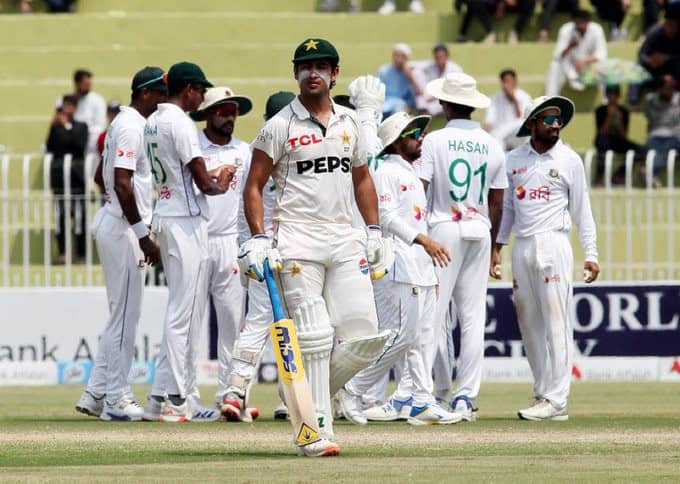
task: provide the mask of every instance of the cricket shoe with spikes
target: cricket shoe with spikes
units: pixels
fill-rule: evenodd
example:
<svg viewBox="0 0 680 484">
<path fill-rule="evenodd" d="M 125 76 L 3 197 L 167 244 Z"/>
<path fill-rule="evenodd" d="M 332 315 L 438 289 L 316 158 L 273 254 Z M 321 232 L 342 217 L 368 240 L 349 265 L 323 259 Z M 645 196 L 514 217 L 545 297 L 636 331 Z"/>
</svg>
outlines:
<svg viewBox="0 0 680 484">
<path fill-rule="evenodd" d="M 340 452 L 339 445 L 333 442 L 323 438 L 315 442 L 297 448 L 299 456 L 312 457 L 321 457 L 338 456 Z"/>
<path fill-rule="evenodd" d="M 519 410 L 518 415 L 520 419 L 534 421 L 551 420 L 560 421 L 564 421 L 568 420 L 568 410 L 566 406 L 561 409 L 556 408 L 548 399 L 542 399 L 530 407 Z"/>
<path fill-rule="evenodd" d="M 410 414 L 412 402 L 412 398 L 405 400 L 392 399 L 382 405 L 378 405 L 363 411 L 364 414 L 368 421 L 388 421 L 407 420 Z"/>
<path fill-rule="evenodd" d="M 150 395 L 147 397 L 147 401 L 144 407 L 144 411 L 143 413 L 142 420 L 147 421 L 159 421 L 165 405 L 165 401 L 157 400 Z"/>
<path fill-rule="evenodd" d="M 471 400 L 466 396 L 457 396 L 450 404 L 452 412 L 461 415 L 462 420 L 469 421 L 475 421 L 477 418 L 477 413 L 478 409 L 474 407 Z"/>
<path fill-rule="evenodd" d="M 192 416 L 189 406 L 186 400 L 180 404 L 173 404 L 170 400 L 166 400 L 163 410 L 159 418 L 160 421 L 174 423 L 190 421 Z"/>
<path fill-rule="evenodd" d="M 224 395 L 220 407 L 220 411 L 227 421 L 234 422 L 242 422 L 251 423 L 259 417 L 259 409 L 252 407 L 246 409 L 245 404 L 244 397 L 235 392 L 229 392 Z"/>
<path fill-rule="evenodd" d="M 413 405 L 411 409 L 410 415 L 407 421 L 410 424 L 415 426 L 430 425 L 443 425 L 454 424 L 460 422 L 462 418 L 461 415 L 444 410 L 443 408 L 436 404 L 427 404 L 420 407 Z"/>
<path fill-rule="evenodd" d="M 191 413 L 191 421 L 201 423 L 209 422 L 213 422 L 219 420 L 221 416 L 219 409 L 213 408 L 203 407 L 198 399 L 194 397 L 189 397 L 187 400 Z"/>
<path fill-rule="evenodd" d="M 81 395 L 77 403 L 76 402 L 75 410 L 81 413 L 89 416 L 98 417 L 101 415 L 104 405 L 104 397 L 97 398 L 88 391 L 84 391 Z"/>
<path fill-rule="evenodd" d="M 367 425 L 367 419 L 360 407 L 360 398 L 351 394 L 344 389 L 340 389 L 337 393 L 338 401 L 338 405 L 342 413 L 346 419 L 357 425 Z"/>
<path fill-rule="evenodd" d="M 107 401 L 105 404 L 100 416 L 100 419 L 104 421 L 140 421 L 144 413 L 144 409 L 136 401 L 124 398 L 117 402 L 111 403 Z"/>
</svg>

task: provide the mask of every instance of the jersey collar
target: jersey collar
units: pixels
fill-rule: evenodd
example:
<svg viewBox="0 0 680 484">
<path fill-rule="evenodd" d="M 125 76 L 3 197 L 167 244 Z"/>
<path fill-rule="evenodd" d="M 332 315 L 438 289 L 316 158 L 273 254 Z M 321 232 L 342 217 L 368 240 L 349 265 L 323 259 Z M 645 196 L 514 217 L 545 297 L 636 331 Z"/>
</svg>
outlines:
<svg viewBox="0 0 680 484">
<path fill-rule="evenodd" d="M 475 129 L 480 127 L 480 123 L 472 120 L 462 119 L 453 119 L 447 122 L 446 127 L 452 127 L 462 129 Z"/>
<path fill-rule="evenodd" d="M 205 133 L 203 128 L 199 132 L 199 141 L 202 148 L 206 148 L 213 147 L 221 149 L 237 149 L 236 143 L 239 141 L 236 137 L 232 135 L 230 142 L 225 145 L 216 144 L 209 139 Z"/>
<path fill-rule="evenodd" d="M 121 107 L 120 105 L 120 111 L 124 113 L 127 113 L 138 118 L 143 121 L 147 121 L 146 120 L 141 114 L 138 110 L 131 106 L 126 106 L 122 105 Z"/>
<path fill-rule="evenodd" d="M 532 146 L 530 141 L 527 141 L 526 146 L 529 154 L 535 156 L 539 158 L 543 158 L 556 159 L 557 157 L 557 153 L 561 148 L 563 144 L 562 140 L 558 138 L 558 140 L 552 148 L 544 153 L 540 154 L 534 150 L 533 146 Z"/>
</svg>

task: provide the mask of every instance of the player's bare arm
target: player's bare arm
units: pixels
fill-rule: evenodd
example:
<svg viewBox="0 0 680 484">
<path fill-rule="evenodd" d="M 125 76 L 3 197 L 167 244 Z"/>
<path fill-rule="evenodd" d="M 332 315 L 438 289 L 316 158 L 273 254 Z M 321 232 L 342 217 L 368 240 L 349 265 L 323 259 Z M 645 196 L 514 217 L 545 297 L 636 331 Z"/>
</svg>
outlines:
<svg viewBox="0 0 680 484">
<path fill-rule="evenodd" d="M 431 258 L 434 264 L 440 267 L 445 267 L 451 262 L 451 258 L 447 249 L 433 239 L 424 234 L 419 233 L 414 240 L 414 243 L 420 244 Z"/>
<path fill-rule="evenodd" d="M 363 165 L 358 167 L 353 168 L 352 173 L 355 197 L 358 208 L 366 225 L 379 225 L 379 217 L 377 197 L 374 184 L 369 171 L 368 165 Z"/>
<path fill-rule="evenodd" d="M 138 209 L 134 193 L 133 171 L 124 168 L 116 167 L 114 170 L 114 190 L 120 203 L 123 214 L 132 227 L 138 239 L 140 247 L 145 256 L 145 262 L 151 265 L 157 264 L 160 259 L 160 248 L 150 237 L 150 233 L 148 229 L 141 219 Z"/>
<path fill-rule="evenodd" d="M 250 171 L 245 184 L 243 195 L 243 199 L 245 216 L 252 234 L 265 234 L 264 219 L 263 189 L 269 178 L 273 170 L 273 161 L 264 151 L 254 148 L 252 156 Z"/>
<path fill-rule="evenodd" d="M 105 193 L 106 190 L 103 175 L 103 161 L 100 160 L 95 171 L 94 177 L 94 181 L 99 188 L 101 192 L 101 193 Z"/>
<path fill-rule="evenodd" d="M 206 167 L 205 160 L 201 157 L 195 157 L 188 165 L 194 179 L 195 184 L 201 191 L 207 195 L 218 195 L 226 192 L 232 179 L 234 174 L 234 170 L 229 171 L 224 167 L 220 167 L 217 179 L 214 181 Z"/>
<path fill-rule="evenodd" d="M 488 194 L 489 218 L 491 225 L 490 235 L 491 235 L 492 246 L 489 275 L 496 279 L 501 279 L 501 265 L 499 248 L 497 251 L 496 240 L 500 226 L 503 210 L 503 199 L 504 189 L 497 189 L 491 188 Z"/>
</svg>

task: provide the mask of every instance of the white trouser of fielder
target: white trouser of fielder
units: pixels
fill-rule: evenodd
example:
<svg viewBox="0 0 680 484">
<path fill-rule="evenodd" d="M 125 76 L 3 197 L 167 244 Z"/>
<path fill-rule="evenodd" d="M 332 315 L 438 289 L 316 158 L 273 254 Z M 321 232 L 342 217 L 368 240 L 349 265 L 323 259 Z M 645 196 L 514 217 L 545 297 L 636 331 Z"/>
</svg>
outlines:
<svg viewBox="0 0 680 484">
<path fill-rule="evenodd" d="M 573 331 L 570 319 L 572 298 L 572 288 L 573 256 L 568 232 L 546 232 L 528 237 L 515 239 L 512 255 L 513 289 L 514 299 L 519 326 L 526 355 L 534 377 L 534 392 L 536 397 L 546 399 L 559 409 L 566 407 L 570 387 L 573 349 Z"/>
<path fill-rule="evenodd" d="M 248 381 L 254 381 L 256 378 L 257 364 L 260 359 L 269 335 L 269 328 L 273 321 L 271 304 L 265 283 L 249 279 L 247 293 L 247 310 L 244 324 L 233 348 L 234 355 L 231 372 Z"/>
<path fill-rule="evenodd" d="M 144 258 L 136 237 L 125 219 L 112 215 L 103 208 L 97 212 L 92 228 L 104 274 L 110 315 L 100 339 L 94 367 L 86 388 L 88 392 L 97 397 L 105 395 L 108 402 L 115 403 L 124 397 L 128 387 L 128 377 L 134 354 L 134 344 L 141 311 L 145 271 L 143 262 Z"/>
<path fill-rule="evenodd" d="M 435 397 L 441 400 L 446 400 L 451 393 L 453 369 L 455 364 L 455 351 L 453 339 L 453 331 L 457 322 L 452 304 L 451 303 L 447 312 L 444 324 L 438 324 L 432 327 L 433 338 L 431 351 L 433 359 L 432 366 L 433 370 L 434 392 Z"/>
<path fill-rule="evenodd" d="M 154 221 L 154 231 L 158 233 L 163 265 L 168 287 L 168 301 L 164 325 L 164 329 L 154 383 L 150 394 L 157 396 L 178 395 L 183 398 L 186 396 L 190 362 L 194 361 L 198 343 L 200 339 L 202 324 L 206 316 L 208 296 L 207 288 L 208 276 L 208 242 L 206 221 L 200 217 L 161 217 Z"/>
<path fill-rule="evenodd" d="M 368 385 L 377 380 L 388 371 L 391 365 L 395 365 L 395 374 L 398 380 L 397 388 L 393 397 L 403 401 L 412 396 L 414 406 L 422 406 L 435 402 L 432 393 L 432 349 L 431 332 L 426 329 L 432 326 L 436 298 L 434 286 L 428 287 L 416 286 L 387 280 L 385 285 L 375 284 L 376 302 L 381 330 L 388 329 L 393 332 L 385 347 L 385 351 L 375 364 L 357 374 L 347 386 L 351 392 L 362 391 Z"/>
<path fill-rule="evenodd" d="M 328 347 L 337 348 L 345 341 L 358 337 L 372 337 L 378 334 L 378 324 L 368 263 L 366 259 L 365 246 L 360 234 L 348 224 L 318 224 L 280 223 L 276 236 L 278 248 L 283 259 L 283 269 L 279 272 L 287 312 L 295 323 L 306 373 L 310 384 L 322 432 L 326 435 L 333 436 L 330 386 L 329 378 L 333 375 Z M 304 321 L 306 304 L 323 297 L 326 314 L 317 315 L 314 321 Z"/>
<path fill-rule="evenodd" d="M 440 324 L 444 324 L 449 306 L 449 301 L 453 299 L 458 323 L 460 327 L 460 351 L 457 366 L 456 388 L 453 397 L 465 396 L 472 400 L 477 398 L 481 382 L 484 350 L 484 329 L 486 321 L 486 304 L 487 284 L 490 255 L 490 237 L 488 229 L 481 221 L 469 221 L 465 222 L 447 222 L 433 225 L 430 237 L 445 244 L 452 257 L 451 263 L 444 268 L 436 267 L 440 289 L 435 320 Z M 461 227 L 463 224 L 475 224 L 476 226 Z M 462 231 L 471 234 L 465 236 Z"/>
</svg>

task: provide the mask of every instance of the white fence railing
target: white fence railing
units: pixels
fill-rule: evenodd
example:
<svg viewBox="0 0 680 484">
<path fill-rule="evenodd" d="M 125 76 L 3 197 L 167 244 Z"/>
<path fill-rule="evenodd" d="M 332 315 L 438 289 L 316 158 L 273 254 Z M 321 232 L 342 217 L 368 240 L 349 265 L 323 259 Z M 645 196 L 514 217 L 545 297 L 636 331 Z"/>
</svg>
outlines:
<svg viewBox="0 0 680 484">
<path fill-rule="evenodd" d="M 84 164 L 84 193 L 75 193 L 71 183 L 72 159 L 68 156 L 63 159 L 63 194 L 54 195 L 51 185 L 52 155 L 5 155 L 0 156 L 0 286 L 82 286 L 103 285 L 104 281 L 90 230 L 90 223 L 101 202 L 101 196 L 92 178 L 98 159 L 89 155 Z M 680 235 L 680 192 L 675 185 L 675 151 L 671 151 L 665 161 L 665 185 L 660 187 L 654 172 L 654 153 L 649 151 L 641 170 L 634 170 L 634 152 L 626 153 L 623 162 L 625 175 L 622 186 L 613 184 L 615 159 L 610 151 L 604 157 L 604 186 L 591 188 L 591 198 L 597 226 L 603 280 L 661 280 L 680 279 L 680 256 L 677 252 L 676 240 Z M 63 236 L 65 250 L 63 262 L 59 261 L 55 234 L 60 230 L 58 220 L 60 209 L 65 214 Z M 589 150 L 584 157 L 585 168 L 592 186 L 595 153 Z M 84 257 L 74 257 L 75 244 L 79 237 L 84 238 Z M 161 274 L 149 272 L 148 283 L 153 285 L 164 282 Z M 575 260 L 580 261 L 582 256 L 574 233 Z M 580 264 L 575 264 L 575 278 L 580 278 Z M 506 265 L 511 258 L 506 254 Z M 509 276 L 508 266 L 504 273 Z"/>
</svg>

